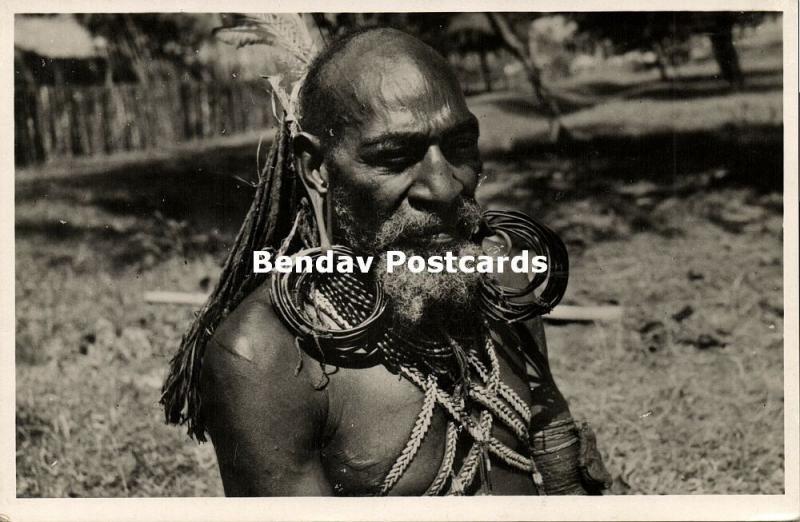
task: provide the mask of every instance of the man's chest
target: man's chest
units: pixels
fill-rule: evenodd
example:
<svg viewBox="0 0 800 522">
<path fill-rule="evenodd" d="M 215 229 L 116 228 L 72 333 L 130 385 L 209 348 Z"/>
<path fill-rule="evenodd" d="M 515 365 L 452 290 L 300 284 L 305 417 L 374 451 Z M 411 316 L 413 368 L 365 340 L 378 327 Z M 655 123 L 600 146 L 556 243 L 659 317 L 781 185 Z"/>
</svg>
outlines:
<svg viewBox="0 0 800 522">
<path fill-rule="evenodd" d="M 506 448 L 523 457 L 528 455 L 527 442 L 519 431 L 508 426 L 495 410 L 486 431 L 478 429 L 485 424 L 488 408 L 476 401 L 464 401 L 463 413 L 472 420 L 460 422 L 447 405 L 448 396 L 440 390 L 425 390 L 406 379 L 392 374 L 381 366 L 365 370 L 341 370 L 331 379 L 328 431 L 321 457 L 329 480 L 339 495 L 368 495 L 380 493 L 395 495 L 420 495 L 438 486 L 443 494 L 463 486 L 465 494 L 488 490 L 481 477 L 488 478 L 492 494 L 535 494 L 530 473 L 506 462 L 490 451 L 488 438 L 482 446 L 475 441 L 484 433 Z M 501 358 L 499 362 L 501 382 L 525 403 L 530 403 L 530 392 L 524 377 Z M 506 416 L 515 416 L 514 409 L 499 394 L 496 400 L 504 406 Z M 518 414 L 514 420 L 519 424 L 524 422 Z M 468 480 L 459 481 L 459 477 L 475 477 Z"/>
</svg>

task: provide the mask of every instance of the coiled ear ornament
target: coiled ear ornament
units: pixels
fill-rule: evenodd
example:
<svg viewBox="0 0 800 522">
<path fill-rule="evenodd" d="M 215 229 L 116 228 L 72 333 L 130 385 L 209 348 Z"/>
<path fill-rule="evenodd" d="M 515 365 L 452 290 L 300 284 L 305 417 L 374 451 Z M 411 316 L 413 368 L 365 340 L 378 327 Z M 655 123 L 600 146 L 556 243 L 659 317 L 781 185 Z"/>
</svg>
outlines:
<svg viewBox="0 0 800 522">
<path fill-rule="evenodd" d="M 376 333 L 371 327 L 381 319 L 388 304 L 382 285 L 369 274 L 353 273 L 320 273 L 312 271 L 306 272 L 275 273 L 272 278 L 271 294 L 273 306 L 280 317 L 302 345 L 304 350 L 322 362 L 336 366 L 356 368 L 376 365 L 380 356 L 378 347 L 371 337 Z M 356 255 L 348 247 L 332 245 L 326 248 L 333 251 L 334 267 L 338 259 Z M 320 246 L 298 251 L 294 256 L 309 256 L 313 262 L 325 253 Z"/>
<path fill-rule="evenodd" d="M 482 310 L 490 320 L 509 323 L 519 322 L 548 313 L 560 302 L 566 290 L 568 280 L 569 262 L 566 247 L 558 236 L 549 228 L 523 213 L 515 211 L 501 211 L 493 210 L 484 212 L 483 217 L 490 234 L 495 234 L 508 240 L 515 246 L 523 250 L 528 250 L 531 256 L 546 256 L 548 268 L 546 272 L 533 274 L 525 288 L 514 288 L 501 285 L 494 277 L 486 276 L 482 279 L 480 305 Z M 544 284 L 543 288 L 536 294 L 536 290 Z"/>
<path fill-rule="evenodd" d="M 382 286 L 371 273 L 339 272 L 336 268 L 343 257 L 352 262 L 355 255 L 350 248 L 340 245 L 332 245 L 327 224 L 331 222 L 331 206 L 327 195 L 323 198 L 309 191 L 318 237 L 318 246 L 307 246 L 293 255 L 292 259 L 308 257 L 314 267 L 319 257 L 331 255 L 330 272 L 300 271 L 279 272 L 272 275 L 270 292 L 273 307 L 281 320 L 295 336 L 298 346 L 320 362 L 338 367 L 359 368 L 373 366 L 380 361 L 380 350 L 372 336 L 379 330 L 371 327 L 383 317 L 388 302 Z M 298 213 L 292 232 L 284 241 L 281 250 L 287 250 L 300 223 L 307 219 L 307 211 L 304 206 Z"/>
</svg>

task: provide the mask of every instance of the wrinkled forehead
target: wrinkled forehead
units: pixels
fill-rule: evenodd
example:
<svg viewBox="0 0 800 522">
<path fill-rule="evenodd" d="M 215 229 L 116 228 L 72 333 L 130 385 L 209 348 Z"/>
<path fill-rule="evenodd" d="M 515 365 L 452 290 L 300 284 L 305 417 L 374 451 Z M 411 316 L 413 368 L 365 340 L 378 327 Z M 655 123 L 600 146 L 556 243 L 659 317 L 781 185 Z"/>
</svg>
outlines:
<svg viewBox="0 0 800 522">
<path fill-rule="evenodd" d="M 402 55 L 398 56 L 379 56 L 368 61 L 362 61 L 356 64 L 359 71 L 351 70 L 350 82 L 341 110 L 348 112 L 349 124 L 345 130 L 345 134 L 356 133 L 363 136 L 393 132 L 429 132 L 439 127 L 446 128 L 449 123 L 459 123 L 470 116 L 463 94 L 455 76 L 444 61 Z"/>
</svg>

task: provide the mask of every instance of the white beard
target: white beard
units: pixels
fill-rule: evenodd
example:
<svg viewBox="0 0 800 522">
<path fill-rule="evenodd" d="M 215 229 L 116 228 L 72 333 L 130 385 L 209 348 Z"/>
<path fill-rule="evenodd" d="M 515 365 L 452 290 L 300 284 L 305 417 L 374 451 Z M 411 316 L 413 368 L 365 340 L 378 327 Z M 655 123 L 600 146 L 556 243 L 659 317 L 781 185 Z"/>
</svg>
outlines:
<svg viewBox="0 0 800 522">
<path fill-rule="evenodd" d="M 474 200 L 462 199 L 446 219 L 435 214 L 412 209 L 406 203 L 389 216 L 381 217 L 369 212 L 358 212 L 359 202 L 353 200 L 347 191 L 335 186 L 333 195 L 338 237 L 358 253 L 367 253 L 377 256 L 376 275 L 393 304 L 395 319 L 405 327 L 414 328 L 427 324 L 446 328 L 450 326 L 463 327 L 465 320 L 474 323 L 478 318 L 477 305 L 480 288 L 480 273 L 448 273 L 410 272 L 405 266 L 396 268 L 390 274 L 386 269 L 386 251 L 391 250 L 403 251 L 407 256 L 418 255 L 425 257 L 445 254 L 448 250 L 457 255 L 480 255 L 480 247 L 467 239 L 474 233 L 482 220 L 480 208 Z M 425 244 L 423 239 L 443 230 L 457 238 L 451 245 Z"/>
<path fill-rule="evenodd" d="M 393 303 L 394 317 L 404 328 L 416 328 L 426 325 L 435 325 L 446 329 L 467 322 L 473 324 L 478 317 L 478 301 L 481 275 L 477 273 L 466 273 L 459 271 L 452 273 L 445 272 L 433 273 L 426 271 L 411 273 L 405 264 L 394 268 L 390 274 L 386 269 L 387 262 L 386 253 L 382 253 L 377 263 L 377 276 L 382 283 L 385 291 Z M 476 245 L 466 242 L 450 249 L 458 255 L 475 255 L 479 249 Z M 405 251 L 408 257 L 416 253 Z"/>
</svg>

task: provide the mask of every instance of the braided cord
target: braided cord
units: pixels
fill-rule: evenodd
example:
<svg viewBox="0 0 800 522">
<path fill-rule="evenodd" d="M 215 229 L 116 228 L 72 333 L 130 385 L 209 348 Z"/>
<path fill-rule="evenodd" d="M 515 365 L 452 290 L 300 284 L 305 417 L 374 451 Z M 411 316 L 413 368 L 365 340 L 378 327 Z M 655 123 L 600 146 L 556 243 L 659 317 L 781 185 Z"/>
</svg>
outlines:
<svg viewBox="0 0 800 522">
<path fill-rule="evenodd" d="M 511 405 L 520 416 L 527 426 L 531 422 L 532 412 L 523 399 L 509 386 L 500 380 L 498 383 L 497 390 L 502 398 Z M 488 372 L 486 368 L 474 354 L 470 354 L 470 362 L 484 381 L 488 381 Z"/>
<path fill-rule="evenodd" d="M 426 434 L 428 433 L 433 415 L 436 402 L 436 385 L 434 376 L 430 376 L 425 383 L 426 388 L 422 408 L 413 427 L 410 438 L 404 449 L 396 460 L 386 477 L 382 485 L 380 492 L 381 495 L 386 495 L 389 491 L 397 482 L 408 467 L 417 453 Z"/>
<path fill-rule="evenodd" d="M 424 494 L 426 496 L 434 496 L 439 494 L 447 481 L 452 475 L 458 440 L 458 431 L 454 422 L 449 421 L 447 425 L 446 439 L 442 462 L 439 469 L 433 481 Z"/>
<path fill-rule="evenodd" d="M 474 399 L 493 413 L 508 427 L 514 432 L 518 439 L 527 441 L 529 437 L 527 428 L 523 422 L 516 418 L 514 412 L 495 395 L 490 394 L 487 389 L 477 386 L 472 386 L 468 392 L 470 397 Z"/>
<path fill-rule="evenodd" d="M 527 473 L 532 472 L 532 459 L 526 457 L 511 449 L 495 438 L 493 436 L 489 442 L 489 450 L 500 459 L 507 464 Z"/>
<path fill-rule="evenodd" d="M 482 445 L 485 439 L 472 445 L 457 476 L 453 478 L 448 495 L 463 495 L 466 490 L 473 481 L 480 464 L 483 457 L 483 449 Z M 483 437 L 489 438 L 492 427 L 492 416 L 485 409 L 481 414 L 479 425 Z"/>
<path fill-rule="evenodd" d="M 323 319 L 330 319 L 338 328 L 350 328 L 349 323 L 340 315 L 336 309 L 324 295 L 316 288 L 314 291 L 314 302 L 320 311 L 324 312 L 325 316 L 319 316 Z"/>
<path fill-rule="evenodd" d="M 496 417 L 510 427 L 518 439 L 528 446 L 528 430 L 519 419 L 514 418 L 514 412 L 494 395 L 489 392 L 488 385 L 493 382 L 493 376 L 499 374 L 499 368 L 491 340 L 487 339 L 487 354 L 492 364 L 492 372 L 488 372 L 476 357 L 471 356 L 471 362 L 478 370 L 478 374 L 487 386 L 471 385 L 467 393 L 485 408 L 481 413 L 481 422 L 477 423 L 468 415 L 462 403 L 451 395 L 437 387 L 436 392 L 436 401 L 453 419 L 461 425 L 474 441 L 458 475 L 453 480 L 449 494 L 462 494 L 472 481 L 481 462 L 484 448 L 507 465 L 531 475 L 538 492 L 543 495 L 544 489 L 542 476 L 532 458 L 526 457 L 513 450 L 491 435 L 491 422 L 486 430 L 482 419 L 487 418 L 491 421 Z M 400 372 L 420 388 L 424 390 L 425 380 L 419 371 L 403 367 Z M 522 403 L 521 398 L 506 386 L 510 404 Z M 498 380 L 496 385 L 498 393 L 502 393 L 502 382 Z M 516 409 L 530 412 L 527 408 L 517 407 Z"/>
<path fill-rule="evenodd" d="M 454 495 L 458 496 L 463 495 L 466 489 L 471 483 L 477 470 L 481 453 L 479 445 L 473 445 L 470 449 L 467 456 L 464 460 L 462 467 L 458 475 L 454 477 L 447 495 Z"/>
<path fill-rule="evenodd" d="M 500 379 L 500 368 L 499 361 L 497 357 L 491 337 L 487 334 L 486 347 L 486 352 L 488 359 L 489 357 L 491 371 L 489 375 L 485 380 L 487 388 L 490 392 L 494 393 L 501 382 Z"/>
</svg>

